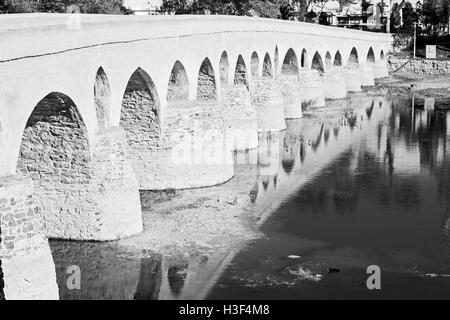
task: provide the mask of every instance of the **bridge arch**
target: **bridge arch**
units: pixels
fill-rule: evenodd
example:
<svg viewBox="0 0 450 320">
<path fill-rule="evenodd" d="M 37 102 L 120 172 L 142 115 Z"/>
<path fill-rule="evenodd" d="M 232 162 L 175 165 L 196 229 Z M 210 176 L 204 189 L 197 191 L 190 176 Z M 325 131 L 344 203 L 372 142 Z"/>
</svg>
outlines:
<svg viewBox="0 0 450 320">
<path fill-rule="evenodd" d="M 214 100 L 217 98 L 217 94 L 215 76 L 214 70 L 210 61 L 209 58 L 205 58 L 202 63 L 200 67 L 198 77 L 197 96 L 197 100 L 205 101 L 206 100 Z"/>
<path fill-rule="evenodd" d="M 251 76 L 253 77 L 257 77 L 259 72 L 259 58 L 257 52 L 253 52 L 251 58 Z"/>
<path fill-rule="evenodd" d="M 99 67 L 96 74 L 94 89 L 94 98 L 96 110 L 97 119 L 99 128 L 103 128 L 109 126 L 110 117 L 111 91 L 109 81 L 103 67 Z"/>
<path fill-rule="evenodd" d="M 335 66 L 342 66 L 342 57 L 339 51 L 337 51 L 335 55 L 334 61 L 333 64 Z"/>
<path fill-rule="evenodd" d="M 234 84 L 244 84 L 249 90 L 249 86 L 247 68 L 245 62 L 242 56 L 243 55 L 239 55 L 236 64 L 235 71 Z"/>
<path fill-rule="evenodd" d="M 359 64 L 359 58 L 357 50 L 355 47 L 353 47 L 349 55 L 348 62 L 347 64 L 350 66 L 358 66 Z"/>
<path fill-rule="evenodd" d="M 306 49 L 304 49 L 302 50 L 301 59 L 301 67 L 303 68 L 307 68 L 309 64 L 308 58 L 308 54 Z"/>
<path fill-rule="evenodd" d="M 328 68 L 332 66 L 333 64 L 331 53 L 328 50 L 325 55 L 325 67 Z"/>
<path fill-rule="evenodd" d="M 273 77 L 273 68 L 271 59 L 269 53 L 266 53 L 264 59 L 263 63 L 262 76 L 265 77 Z"/>
<path fill-rule="evenodd" d="M 381 61 L 385 60 L 385 55 L 383 50 L 381 50 L 380 53 L 380 60 L 383 60 Z"/>
<path fill-rule="evenodd" d="M 283 74 L 293 74 L 298 75 L 299 71 L 298 64 L 298 60 L 297 56 L 295 52 L 292 48 L 289 48 L 284 58 L 281 70 L 282 75 Z"/>
<path fill-rule="evenodd" d="M 168 85 L 166 99 L 167 102 L 183 100 L 187 100 L 189 97 L 189 82 L 187 74 L 184 66 L 178 59 L 174 64 L 168 81 Z"/>
<path fill-rule="evenodd" d="M 77 228 L 82 224 L 89 222 L 82 221 L 83 213 L 90 208 L 84 200 L 89 196 L 93 175 L 91 160 L 90 143 L 87 129 L 85 123 L 77 106 L 69 96 L 60 92 L 54 91 L 49 93 L 35 105 L 29 116 L 22 134 L 16 169 L 20 173 L 27 175 L 33 179 L 36 193 L 40 199 L 43 209 L 43 217 L 46 223 L 47 232 L 52 236 L 61 237 L 72 231 L 66 229 Z"/>
<path fill-rule="evenodd" d="M 226 51 L 223 51 L 220 58 L 219 65 L 220 80 L 222 85 L 227 85 L 229 82 L 229 74 L 230 70 L 229 65 L 229 60 L 228 55 Z"/>
<path fill-rule="evenodd" d="M 371 64 L 375 63 L 375 55 L 373 50 L 372 47 L 370 47 L 367 54 L 366 61 L 366 62 Z"/>
<path fill-rule="evenodd" d="M 279 63 L 279 53 L 278 46 L 275 47 L 274 58 L 274 75 L 275 77 L 278 73 Z"/>
<path fill-rule="evenodd" d="M 314 55 L 312 60 L 311 69 L 313 69 L 318 70 L 321 75 L 323 75 L 325 70 L 324 68 L 324 64 L 322 58 L 317 50 Z"/>
<path fill-rule="evenodd" d="M 130 77 L 123 95 L 121 112 L 120 117 L 120 126 L 125 130 L 127 138 L 130 156 L 136 156 L 139 151 L 144 146 L 150 146 L 159 140 L 160 132 L 160 102 L 155 84 L 151 78 L 142 68 L 138 67 Z"/>
</svg>

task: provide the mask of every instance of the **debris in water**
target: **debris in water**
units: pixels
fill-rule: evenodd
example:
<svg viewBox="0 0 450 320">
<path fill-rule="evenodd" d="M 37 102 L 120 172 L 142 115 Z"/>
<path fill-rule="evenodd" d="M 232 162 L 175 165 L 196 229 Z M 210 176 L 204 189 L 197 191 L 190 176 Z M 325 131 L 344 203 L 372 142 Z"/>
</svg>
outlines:
<svg viewBox="0 0 450 320">
<path fill-rule="evenodd" d="M 300 278 L 300 280 L 308 280 L 319 282 L 323 277 L 321 274 L 313 274 L 310 270 L 306 270 L 301 266 L 296 270 L 289 270 L 290 274 L 291 274 Z"/>
<path fill-rule="evenodd" d="M 297 259 L 301 258 L 301 256 L 295 255 L 289 255 L 288 258 L 291 259 Z"/>
</svg>

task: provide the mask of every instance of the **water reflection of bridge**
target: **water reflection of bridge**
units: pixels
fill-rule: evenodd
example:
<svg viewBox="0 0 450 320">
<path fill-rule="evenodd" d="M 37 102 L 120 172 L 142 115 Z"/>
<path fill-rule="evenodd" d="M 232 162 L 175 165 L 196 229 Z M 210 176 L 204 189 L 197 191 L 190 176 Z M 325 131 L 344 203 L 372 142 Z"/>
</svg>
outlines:
<svg viewBox="0 0 450 320">
<path fill-rule="evenodd" d="M 253 204 L 253 213 L 258 225 L 262 225 L 276 208 L 301 189 L 304 184 L 312 180 L 327 166 L 333 163 L 344 152 L 350 150 L 359 152 L 358 142 L 363 139 L 372 153 L 385 160 L 395 173 L 405 169 L 405 165 L 397 165 L 396 159 L 403 159 L 397 163 L 402 164 L 405 156 L 411 161 L 420 163 L 422 168 L 431 167 L 439 161 L 444 161 L 447 154 L 446 141 L 450 134 L 450 113 L 424 108 L 420 101 L 416 100 L 412 109 L 410 99 L 406 101 L 383 97 L 366 98 L 330 102 L 337 107 L 344 102 L 348 105 L 344 116 L 337 121 L 315 121 L 311 119 L 292 120 L 287 123 L 288 130 L 278 133 L 260 133 L 260 146 L 258 150 L 236 154 L 236 179 L 240 179 L 240 174 L 245 175 L 247 170 L 254 170 L 254 164 L 258 164 L 258 173 L 254 176 L 255 182 L 248 191 L 250 199 Z M 115 248 L 109 256 L 106 248 L 80 249 L 72 254 L 76 262 L 90 276 L 83 280 L 81 296 L 86 298 L 165 299 L 204 299 L 224 270 L 240 250 L 234 246 L 203 256 L 186 256 L 176 257 L 150 256 L 138 258 L 117 258 Z M 61 298 L 77 298 L 64 290 L 66 276 L 65 270 L 57 269 Z M 419 150 L 410 154 L 401 154 L 400 150 L 408 150 L 408 148 L 394 149 L 392 139 L 398 139 L 397 143 L 407 143 L 411 147 Z M 58 259 L 67 259 L 67 251 L 54 254 L 56 265 L 60 266 Z M 428 140 L 422 138 L 428 136 Z"/>
</svg>

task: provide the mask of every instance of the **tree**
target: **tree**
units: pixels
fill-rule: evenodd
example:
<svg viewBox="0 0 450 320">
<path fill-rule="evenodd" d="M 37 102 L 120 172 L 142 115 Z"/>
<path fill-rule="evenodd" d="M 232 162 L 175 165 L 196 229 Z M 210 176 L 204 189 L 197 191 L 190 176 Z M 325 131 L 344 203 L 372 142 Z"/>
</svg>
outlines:
<svg viewBox="0 0 450 320">
<path fill-rule="evenodd" d="M 423 25 L 427 27 L 430 31 L 434 31 L 444 29 L 449 23 L 449 12 L 450 0 L 425 0 L 422 7 L 419 18 Z"/>
<path fill-rule="evenodd" d="M 63 13 L 67 12 L 67 8 L 74 5 L 80 8 L 81 13 L 111 14 L 125 14 L 130 13 L 123 5 L 123 0 L 5 0 L 2 8 L 2 12 L 13 13 L 49 12 Z"/>
<path fill-rule="evenodd" d="M 214 0 L 163 0 L 161 8 L 161 12 L 180 14 L 199 14 L 207 12 L 214 14 L 241 15 L 248 15 L 252 9 L 258 16 L 272 18 L 277 18 L 282 16 L 282 8 L 287 18 L 286 9 L 289 5 L 289 0 L 224 0 L 226 1 Z"/>
</svg>

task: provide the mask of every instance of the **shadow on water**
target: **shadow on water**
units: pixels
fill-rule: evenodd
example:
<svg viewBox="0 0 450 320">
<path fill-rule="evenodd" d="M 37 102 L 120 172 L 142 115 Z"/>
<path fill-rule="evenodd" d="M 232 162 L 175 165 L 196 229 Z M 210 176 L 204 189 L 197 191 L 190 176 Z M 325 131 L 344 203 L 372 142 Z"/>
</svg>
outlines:
<svg viewBox="0 0 450 320">
<path fill-rule="evenodd" d="M 248 243 L 240 250 L 228 248 L 203 256 L 163 256 L 142 250 L 131 252 L 115 243 L 89 243 L 50 241 L 57 271 L 61 299 L 165 299 L 314 298 L 345 298 L 426 297 L 447 297 L 450 292 L 450 260 L 448 246 L 450 234 L 449 153 L 447 145 L 450 135 L 450 112 L 446 111 L 444 102 L 397 97 L 359 97 L 328 103 L 345 112 L 337 121 L 288 120 L 286 132 L 259 134 L 259 149 L 234 155 L 245 160 L 236 165 L 234 183 L 245 183 L 255 222 L 265 234 L 264 238 Z M 366 269 L 372 263 L 382 268 L 382 290 L 378 292 L 368 291 L 365 285 Z M 67 285 L 67 268 L 77 264 L 81 270 L 81 290 L 68 290 Z M 176 194 L 170 191 L 153 197 L 147 205 L 160 201 L 170 201 Z M 256 166 L 249 164 L 254 158 Z"/>
<path fill-rule="evenodd" d="M 267 237 L 257 241 L 239 253 L 208 297 L 212 299 L 227 299 L 235 297 L 257 299 L 261 298 L 284 299 L 317 298 L 448 298 L 450 291 L 450 253 L 449 249 L 450 207 L 450 150 L 446 147 L 450 137 L 450 112 L 443 108 L 436 108 L 432 100 L 426 101 L 409 97 L 390 97 L 388 101 L 389 108 L 382 118 L 373 123 L 378 103 L 374 101 L 364 110 L 366 118 L 373 124 L 373 129 L 352 143 L 350 147 L 329 162 L 320 172 L 277 207 L 267 219 L 262 228 Z M 382 271 L 382 291 L 368 291 L 365 282 L 367 277 L 366 268 L 374 264 L 380 266 Z M 367 121 L 361 124 L 349 123 L 351 127 L 360 128 L 368 125 Z"/>
</svg>

